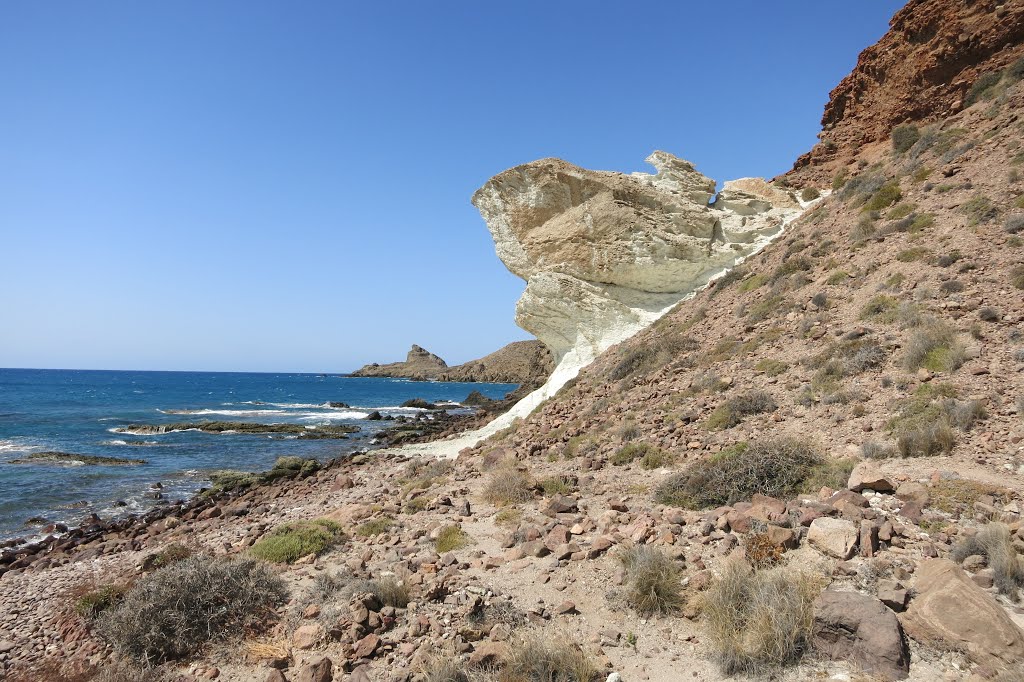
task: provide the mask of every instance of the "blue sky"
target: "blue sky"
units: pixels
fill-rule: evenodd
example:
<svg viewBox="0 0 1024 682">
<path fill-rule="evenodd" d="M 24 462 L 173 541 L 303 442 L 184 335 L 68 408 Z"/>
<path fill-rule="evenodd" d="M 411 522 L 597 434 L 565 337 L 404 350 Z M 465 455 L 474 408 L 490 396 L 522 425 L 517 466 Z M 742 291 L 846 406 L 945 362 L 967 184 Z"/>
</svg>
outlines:
<svg viewBox="0 0 1024 682">
<path fill-rule="evenodd" d="M 368 362 L 400 359 L 414 341 L 455 364 L 526 336 L 511 320 L 524 283 L 506 271 L 469 196 L 491 176 L 518 163 L 553 155 L 592 169 L 648 170 L 642 160 L 655 148 L 677 153 L 717 180 L 783 172 L 814 142 L 827 93 L 854 66 L 858 53 L 882 35 L 899 2 L 844 3 L 525 1 L 510 3 L 431 2 L 273 2 L 184 0 L 172 3 L 30 1 L 0 4 L 0 366 L 209 370 L 346 371 Z"/>
</svg>

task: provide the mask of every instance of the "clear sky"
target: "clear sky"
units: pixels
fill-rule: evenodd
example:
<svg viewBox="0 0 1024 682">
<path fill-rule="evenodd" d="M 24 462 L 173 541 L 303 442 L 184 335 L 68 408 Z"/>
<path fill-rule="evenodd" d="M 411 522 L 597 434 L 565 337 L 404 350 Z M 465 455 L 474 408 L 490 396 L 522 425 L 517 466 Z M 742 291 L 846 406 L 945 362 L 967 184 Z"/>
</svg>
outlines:
<svg viewBox="0 0 1024 682">
<path fill-rule="evenodd" d="M 347 371 L 367 362 L 400 360 L 414 341 L 456 364 L 527 336 L 511 320 L 524 283 L 506 271 L 469 196 L 494 173 L 540 157 L 556 156 L 589 168 L 626 171 L 649 170 L 642 161 L 654 148 L 673 152 L 717 180 L 782 172 L 813 145 L 828 92 L 854 66 L 858 52 L 881 37 L 900 2 L 624 2 L 560 0 L 395 2 L 180 0 L 174 2 L 20 1 L 0 3 L 0 367 L 305 371 Z"/>
</svg>

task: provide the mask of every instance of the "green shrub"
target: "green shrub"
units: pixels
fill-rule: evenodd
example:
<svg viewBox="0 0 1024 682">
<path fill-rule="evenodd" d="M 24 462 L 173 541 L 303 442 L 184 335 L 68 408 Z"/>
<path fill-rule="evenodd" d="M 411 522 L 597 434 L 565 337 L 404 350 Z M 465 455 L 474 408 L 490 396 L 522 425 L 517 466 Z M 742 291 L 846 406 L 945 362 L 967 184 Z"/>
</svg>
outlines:
<svg viewBox="0 0 1024 682">
<path fill-rule="evenodd" d="M 813 604 L 821 590 L 821 581 L 814 576 L 784 566 L 755 571 L 745 562 L 734 559 L 725 562 L 721 574 L 704 594 L 701 601 L 708 640 L 724 674 L 765 675 L 782 666 L 794 664 L 808 651 L 814 616 Z"/>
<path fill-rule="evenodd" d="M 75 602 L 75 611 L 84 618 L 92 620 L 105 611 L 119 603 L 124 597 L 128 589 L 125 585 L 115 584 L 109 584 L 87 592 L 81 595 Z"/>
<path fill-rule="evenodd" d="M 846 183 L 848 174 L 848 168 L 841 168 L 835 175 L 832 180 L 831 187 L 834 192 L 842 189 Z"/>
<path fill-rule="evenodd" d="M 767 276 L 763 274 L 759 273 L 748 278 L 741 282 L 737 289 L 739 292 L 744 293 L 751 291 L 760 287 L 767 281 Z"/>
<path fill-rule="evenodd" d="M 541 480 L 540 484 L 546 496 L 552 496 L 558 494 L 565 494 L 571 492 L 573 488 L 573 483 L 569 478 L 562 476 L 555 476 Z"/>
<path fill-rule="evenodd" d="M 912 334 L 907 344 L 904 362 L 907 369 L 914 370 L 922 367 L 935 372 L 952 372 L 959 368 L 965 360 L 965 348 L 957 339 L 955 331 L 943 322 L 933 319 L 926 322 Z"/>
<path fill-rule="evenodd" d="M 748 392 L 737 396 L 726 401 L 712 412 L 706 423 L 707 428 L 711 430 L 718 430 L 730 428 L 739 424 L 744 417 L 774 411 L 778 407 L 772 395 L 764 391 L 757 390 Z"/>
<path fill-rule="evenodd" d="M 782 361 L 767 358 L 758 362 L 755 366 L 755 370 L 763 373 L 770 377 L 774 377 L 783 373 L 789 368 L 788 364 Z"/>
<path fill-rule="evenodd" d="M 825 460 L 813 467 L 808 475 L 801 484 L 801 492 L 816 493 L 824 487 L 836 490 L 845 489 L 857 460 L 850 458 Z"/>
<path fill-rule="evenodd" d="M 821 196 L 819 191 L 813 187 L 807 187 L 802 190 L 800 197 L 802 201 L 807 202 L 817 199 Z"/>
<path fill-rule="evenodd" d="M 464 548 L 472 544 L 472 540 L 470 536 L 458 526 L 452 525 L 441 529 L 435 542 L 435 548 L 438 553 L 441 554 Z"/>
<path fill-rule="evenodd" d="M 389 516 L 381 516 L 367 521 L 360 525 L 356 530 L 356 534 L 362 537 L 372 537 L 386 532 L 392 528 L 394 524 L 394 519 Z"/>
<path fill-rule="evenodd" d="M 762 440 L 753 444 L 740 443 L 706 459 L 692 464 L 682 471 L 667 478 L 656 490 L 657 503 L 692 509 L 702 509 L 728 505 L 743 500 L 748 500 L 757 493 L 784 499 L 800 491 L 805 481 L 815 474 L 815 469 L 825 461 L 808 443 L 794 439 L 783 438 Z"/>
<path fill-rule="evenodd" d="M 976 195 L 961 206 L 960 211 L 968 216 L 968 225 L 973 226 L 993 220 L 998 214 L 998 210 L 993 203 L 988 197 L 981 195 Z"/>
<path fill-rule="evenodd" d="M 265 621 L 275 608 L 283 603 L 287 594 L 283 582 L 263 564 L 250 559 L 214 559 L 204 556 L 194 556 L 161 569 L 139 580 L 118 605 L 103 612 L 97 621 L 96 632 L 120 654 L 146 664 L 188 657 L 197 652 L 206 643 L 242 633 Z"/>
<path fill-rule="evenodd" d="M 915 125 L 908 124 L 895 127 L 891 133 L 892 144 L 895 152 L 901 154 L 907 151 L 920 139 L 921 135 L 919 130 Z"/>
<path fill-rule="evenodd" d="M 260 539 L 252 548 L 253 555 L 266 561 L 277 563 L 291 563 L 309 554 L 318 555 L 346 539 L 338 523 L 325 519 L 314 519 L 287 523 L 280 525 Z"/>
<path fill-rule="evenodd" d="M 1024 79 L 1024 57 L 1017 60 L 1009 66 L 1007 68 L 1004 73 L 1011 82 L 1015 82 Z"/>
<path fill-rule="evenodd" d="M 930 251 L 927 248 L 918 246 L 919 247 L 912 247 L 899 252 L 896 256 L 896 260 L 903 262 L 914 262 L 925 258 L 930 255 Z"/>
<path fill-rule="evenodd" d="M 902 198 L 902 194 L 898 182 L 894 181 L 890 181 L 884 185 L 871 195 L 870 199 L 865 203 L 862 209 L 864 211 L 880 211 L 893 205 Z"/>
<path fill-rule="evenodd" d="M 862 308 L 860 312 L 860 320 L 872 320 L 887 323 L 893 323 L 896 319 L 896 311 L 898 307 L 898 300 L 888 295 L 880 294 L 870 299 Z"/>
<path fill-rule="evenodd" d="M 1018 265 L 1011 269 L 1010 276 L 1010 282 L 1013 287 L 1024 290 L 1024 265 Z"/>
<path fill-rule="evenodd" d="M 908 226 L 908 233 L 915 234 L 934 225 L 934 216 L 929 213 L 923 213 L 916 216 L 912 223 Z"/>
<path fill-rule="evenodd" d="M 957 440 L 956 429 L 968 432 L 979 419 L 983 419 L 988 415 L 979 401 L 955 401 L 956 389 L 951 384 L 923 384 L 912 396 L 897 403 L 896 414 L 887 425 L 888 430 L 897 437 L 897 449 L 902 457 L 931 456 L 950 453 Z"/>
<path fill-rule="evenodd" d="M 617 556 L 625 571 L 626 581 L 626 600 L 630 607 L 643 617 L 673 613 L 683 605 L 680 568 L 678 563 L 658 548 L 642 545 L 622 550 Z"/>
<path fill-rule="evenodd" d="M 1004 230 L 1010 234 L 1016 234 L 1024 231 L 1024 215 L 1016 214 L 1017 215 L 1012 215 L 1007 218 L 1004 224 Z"/>
<path fill-rule="evenodd" d="M 1000 82 L 1002 75 L 1000 72 L 989 72 L 979 76 L 968 91 L 964 101 L 964 106 L 969 107 L 981 99 L 985 98 L 989 95 L 992 88 Z"/>
<path fill-rule="evenodd" d="M 847 272 L 840 270 L 836 270 L 830 274 L 826 281 L 826 284 L 831 285 L 837 285 L 847 280 L 850 276 Z"/>
</svg>

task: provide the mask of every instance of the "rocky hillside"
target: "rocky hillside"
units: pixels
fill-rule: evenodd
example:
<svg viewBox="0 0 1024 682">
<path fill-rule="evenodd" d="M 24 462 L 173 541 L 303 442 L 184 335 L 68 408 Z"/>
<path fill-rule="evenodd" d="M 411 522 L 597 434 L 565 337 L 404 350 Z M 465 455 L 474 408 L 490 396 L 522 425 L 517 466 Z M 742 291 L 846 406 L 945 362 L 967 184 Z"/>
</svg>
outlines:
<svg viewBox="0 0 1024 682">
<path fill-rule="evenodd" d="M 599 338 L 602 353 L 549 399 L 482 443 L 461 449 L 460 439 L 430 443 L 447 458 L 420 457 L 417 449 L 379 450 L 327 464 L 282 459 L 273 471 L 213 490 L 189 504 L 167 504 L 145 517 L 104 526 L 95 519 L 34 547 L 12 546 L 0 558 L 0 674 L 11 680 L 354 682 L 612 682 L 734 679 L 1017 682 L 1024 667 L 1024 123 L 1024 62 L 1003 59 L 1020 47 L 1015 32 L 1009 50 L 977 51 L 956 73 L 992 73 L 964 107 L 922 109 L 918 125 L 893 118 L 825 163 L 809 162 L 774 186 L 748 179 L 728 186 L 713 208 L 694 209 L 707 186 L 687 163 L 657 155 L 656 174 L 633 177 L 589 171 L 555 160 L 536 161 L 498 175 L 477 198 L 505 263 L 528 281 L 518 314 L 568 353 Z M 907 27 L 931 27 L 945 36 L 959 18 L 998 33 L 989 17 L 1017 18 L 1017 3 L 910 2 L 881 44 L 897 48 Z M 659 293 L 679 294 L 730 257 L 751 257 L 634 336 L 614 345 L 599 327 L 606 311 L 659 311 L 651 302 Z M 907 71 L 906 80 L 928 102 L 932 77 Z M 778 236 L 760 252 L 753 246 L 761 229 Z M 855 109 L 868 129 L 871 111 Z"/>
<path fill-rule="evenodd" d="M 439 357 L 416 345 L 409 351 L 406 361 L 381 365 L 376 363 L 365 366 L 350 375 L 358 377 L 386 377 L 445 381 L 511 383 L 524 385 L 532 389 L 543 383 L 551 373 L 553 364 L 550 352 L 538 341 L 517 341 L 481 358 L 450 367 Z"/>
<path fill-rule="evenodd" d="M 999 3 L 994 0 L 955 2 L 944 0 L 912 0 L 891 18 L 889 32 L 877 43 L 860 53 L 855 69 L 838 84 L 831 94 L 822 119 L 821 142 L 795 163 L 795 170 L 825 165 L 830 171 L 849 162 L 863 145 L 888 141 L 891 129 L 902 123 L 928 123 L 941 120 L 973 104 L 997 74 L 1024 55 L 1024 4 L 1015 1 Z"/>
</svg>

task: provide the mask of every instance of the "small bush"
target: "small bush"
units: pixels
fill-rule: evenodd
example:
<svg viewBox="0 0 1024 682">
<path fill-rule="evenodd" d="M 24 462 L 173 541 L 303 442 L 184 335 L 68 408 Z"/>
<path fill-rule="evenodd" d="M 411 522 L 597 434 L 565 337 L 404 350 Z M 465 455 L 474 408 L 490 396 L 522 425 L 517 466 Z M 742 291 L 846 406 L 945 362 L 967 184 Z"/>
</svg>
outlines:
<svg viewBox="0 0 1024 682">
<path fill-rule="evenodd" d="M 803 189 L 800 196 L 802 201 L 807 202 L 817 199 L 821 196 L 819 191 L 813 187 L 808 187 Z"/>
<path fill-rule="evenodd" d="M 386 532 L 392 528 L 394 524 L 394 519 L 389 516 L 382 516 L 362 523 L 356 530 L 356 534 L 362 537 L 372 537 Z"/>
<path fill-rule="evenodd" d="M 680 579 L 681 575 L 679 564 L 658 548 L 647 546 L 634 546 L 619 553 L 618 557 L 625 570 L 627 587 L 626 598 L 628 604 L 639 614 L 645 617 L 653 615 L 669 614 L 678 610 L 683 603 Z"/>
<path fill-rule="evenodd" d="M 809 444 L 793 439 L 762 440 L 752 445 L 742 443 L 731 447 L 705 460 L 692 464 L 681 472 L 667 478 L 656 490 L 656 501 L 661 504 L 692 509 L 703 509 L 732 504 L 738 501 L 747 500 L 758 493 L 783 499 L 799 492 L 805 481 L 814 475 L 816 467 L 823 463 L 823 459 Z"/>
<path fill-rule="evenodd" d="M 1017 60 L 1005 69 L 1005 76 L 1012 82 L 1015 82 L 1024 79 L 1024 57 Z"/>
<path fill-rule="evenodd" d="M 778 407 L 773 397 L 767 392 L 758 390 L 745 393 L 728 400 L 713 411 L 709 417 L 706 425 L 709 430 L 719 430 L 733 427 L 739 424 L 744 417 L 774 411 Z"/>
<path fill-rule="evenodd" d="M 763 675 L 774 669 L 796 663 L 808 649 L 814 617 L 813 603 L 821 589 L 821 582 L 809 574 L 782 567 L 755 571 L 743 561 L 731 560 L 724 563 L 722 574 L 703 595 L 701 600 L 709 642 L 724 674 Z"/>
<path fill-rule="evenodd" d="M 873 320 L 881 322 L 890 323 L 896 321 L 896 310 L 898 306 L 898 300 L 888 295 L 880 294 L 870 299 L 860 311 L 860 320 Z"/>
<path fill-rule="evenodd" d="M 763 274 L 758 273 L 742 281 L 738 287 L 738 291 L 742 293 L 746 293 L 762 286 L 767 280 L 767 276 Z"/>
<path fill-rule="evenodd" d="M 436 551 L 441 554 L 464 548 L 472 544 L 472 538 L 464 531 L 460 527 L 452 525 L 442 528 L 437 537 L 435 544 Z"/>
<path fill-rule="evenodd" d="M 895 457 L 898 453 L 897 449 L 892 442 L 867 441 L 861 445 L 862 456 L 867 459 L 886 459 Z"/>
<path fill-rule="evenodd" d="M 1009 491 L 1003 488 L 967 479 L 954 478 L 956 479 L 943 479 L 933 483 L 929 489 L 930 506 L 945 513 L 957 516 L 965 513 L 973 514 L 974 505 L 983 496 L 990 496 L 1004 504 L 1009 501 Z"/>
<path fill-rule="evenodd" d="M 1018 556 L 1012 542 L 1011 532 L 1004 523 L 993 522 L 986 525 L 975 534 L 960 541 L 953 549 L 950 557 L 959 563 L 969 556 L 978 554 L 987 558 L 989 567 L 995 571 L 994 581 L 999 593 L 1006 595 L 1014 603 L 1019 601 L 1019 591 L 1024 585 L 1024 558 Z"/>
<path fill-rule="evenodd" d="M 998 214 L 998 210 L 987 196 L 977 195 L 966 202 L 960 207 L 960 211 L 968 216 L 968 225 L 973 226 L 993 220 Z"/>
<path fill-rule="evenodd" d="M 171 543 L 146 561 L 145 565 L 147 569 L 158 569 L 188 558 L 193 554 L 192 550 L 188 547 L 180 543 Z"/>
<path fill-rule="evenodd" d="M 1012 286 L 1018 289 L 1024 290 L 1024 265 L 1018 265 L 1013 268 L 1010 273 L 1010 282 Z"/>
<path fill-rule="evenodd" d="M 840 270 L 836 270 L 830 274 L 826 281 L 826 284 L 831 285 L 837 285 L 847 280 L 851 276 L 847 272 Z"/>
<path fill-rule="evenodd" d="M 921 137 L 920 131 L 916 126 L 909 124 L 895 127 L 891 133 L 892 144 L 895 152 L 901 154 L 909 150 Z"/>
<path fill-rule="evenodd" d="M 863 206 L 861 211 L 879 211 L 890 207 L 902 198 L 902 194 L 898 182 L 894 181 L 890 181 L 877 190 Z"/>
<path fill-rule="evenodd" d="M 566 494 L 572 491 L 573 487 L 572 481 L 566 477 L 562 476 L 554 476 L 541 481 L 540 484 L 546 496 L 551 496 L 557 494 Z"/>
<path fill-rule="evenodd" d="M 824 488 L 835 490 L 845 489 L 853 469 L 857 464 L 856 460 L 849 458 L 841 459 L 828 459 L 812 467 L 810 472 L 800 486 L 802 492 L 815 493 Z"/>
<path fill-rule="evenodd" d="M 886 214 L 886 218 L 890 220 L 898 220 L 912 216 L 916 207 L 914 204 L 906 203 L 900 203 L 890 209 Z M 904 230 L 896 230 L 899 231 L 906 231 Z"/>
<path fill-rule="evenodd" d="M 931 226 L 934 225 L 934 216 L 928 213 L 924 213 L 916 216 L 914 220 L 907 229 L 912 234 L 918 233 Z"/>
<path fill-rule="evenodd" d="M 918 246 L 919 247 L 912 247 L 899 252 L 896 256 L 896 260 L 903 262 L 914 262 L 923 259 L 931 253 L 927 248 Z"/>
<path fill-rule="evenodd" d="M 838 191 L 842 189 L 846 183 L 848 174 L 848 168 L 841 168 L 835 175 L 832 180 L 831 187 L 833 191 Z"/>
<path fill-rule="evenodd" d="M 600 672 L 600 668 L 580 646 L 567 637 L 554 637 L 549 634 L 536 633 L 524 636 L 514 641 L 498 677 L 499 682 L 592 682 Z"/>
<path fill-rule="evenodd" d="M 944 293 L 959 293 L 964 291 L 966 287 L 963 283 L 958 280 L 946 280 L 940 286 L 940 290 Z"/>
<path fill-rule="evenodd" d="M 483 492 L 485 499 L 496 506 L 503 506 L 525 502 L 533 498 L 533 487 L 529 478 L 522 472 L 510 465 L 505 465 L 492 472 Z"/>
<path fill-rule="evenodd" d="M 75 610 L 81 617 L 92 620 L 103 612 L 119 603 L 124 597 L 128 589 L 125 585 L 109 584 L 87 592 L 78 598 L 75 603 Z"/>
<path fill-rule="evenodd" d="M 253 556 L 274 563 L 291 563 L 310 554 L 319 555 L 344 540 L 340 525 L 327 519 L 317 519 L 309 521 L 299 521 L 282 524 L 261 538 L 252 548 Z"/>
<path fill-rule="evenodd" d="M 118 653 L 145 664 L 183 658 L 195 653 L 206 643 L 242 633 L 265 620 L 275 607 L 282 604 L 287 594 L 283 582 L 264 565 L 250 559 L 230 560 L 196 556 L 160 569 L 138 581 L 118 605 L 102 613 L 97 622 L 96 630 Z"/>
<path fill-rule="evenodd" d="M 1002 318 L 1002 314 L 998 308 L 993 308 L 989 304 L 978 310 L 978 317 L 983 322 L 999 322 Z"/>
<path fill-rule="evenodd" d="M 938 371 L 952 372 L 959 368 L 965 360 L 963 345 L 957 340 L 954 330 L 938 320 L 931 320 L 923 325 L 912 334 L 907 346 L 904 363 L 908 370 L 914 370 L 923 367 L 931 371 Z"/>
<path fill-rule="evenodd" d="M 668 466 L 675 460 L 671 453 L 656 447 L 652 447 L 641 457 L 639 461 L 641 468 L 648 470 L 656 469 Z"/>
<path fill-rule="evenodd" d="M 777 376 L 785 372 L 790 366 L 785 362 L 772 359 L 764 359 L 755 364 L 755 370 L 763 373 L 771 377 Z"/>
<path fill-rule="evenodd" d="M 1004 224 L 1004 230 L 1010 234 L 1016 234 L 1024 231 L 1024 215 L 1020 214 L 1016 214 L 1008 217 Z"/>
<path fill-rule="evenodd" d="M 998 84 L 1001 79 L 1001 72 L 989 72 L 978 77 L 966 94 L 963 106 L 968 107 L 987 96 L 993 87 Z"/>
</svg>

